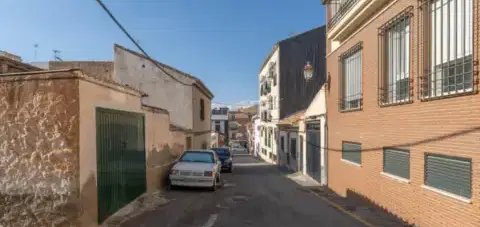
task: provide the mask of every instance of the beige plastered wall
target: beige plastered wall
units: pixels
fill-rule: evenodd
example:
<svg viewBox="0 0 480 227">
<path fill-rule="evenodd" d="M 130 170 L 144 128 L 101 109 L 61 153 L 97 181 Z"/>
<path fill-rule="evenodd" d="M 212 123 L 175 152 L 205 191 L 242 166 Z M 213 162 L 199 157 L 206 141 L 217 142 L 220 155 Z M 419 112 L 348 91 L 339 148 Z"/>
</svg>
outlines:
<svg viewBox="0 0 480 227">
<path fill-rule="evenodd" d="M 193 126 L 192 149 L 201 149 L 203 144 L 206 144 L 207 148 L 209 148 L 211 141 L 211 117 L 210 113 L 211 107 L 211 99 L 204 94 L 198 87 L 194 86 L 192 87 L 193 91 L 192 93 L 193 95 Z M 205 113 L 204 114 L 205 118 L 202 120 L 200 117 L 200 104 L 202 98 L 204 101 L 204 109 Z"/>
<path fill-rule="evenodd" d="M 152 192 L 163 189 L 166 175 L 171 164 L 183 151 L 185 139 L 182 132 L 170 132 L 170 120 L 168 112 L 157 108 L 146 107 L 141 105 L 140 95 L 137 93 L 122 87 L 110 87 L 86 81 L 79 81 L 80 101 L 80 183 L 82 207 L 84 211 L 81 220 L 83 226 L 95 226 L 97 222 L 97 176 L 96 143 L 96 124 L 95 115 L 97 107 L 107 108 L 144 114 L 145 118 L 145 125 L 147 180 L 147 192 Z"/>
</svg>

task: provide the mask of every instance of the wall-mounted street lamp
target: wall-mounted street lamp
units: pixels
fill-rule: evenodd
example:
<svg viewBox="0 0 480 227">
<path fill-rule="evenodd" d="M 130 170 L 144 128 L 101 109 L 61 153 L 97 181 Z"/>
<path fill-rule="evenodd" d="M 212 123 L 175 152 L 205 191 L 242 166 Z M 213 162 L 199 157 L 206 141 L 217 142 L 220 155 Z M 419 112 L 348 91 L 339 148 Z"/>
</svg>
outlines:
<svg viewBox="0 0 480 227">
<path fill-rule="evenodd" d="M 308 63 L 304 66 L 304 77 L 306 81 L 310 80 L 313 76 L 313 67 L 310 62 L 306 62 Z"/>
</svg>

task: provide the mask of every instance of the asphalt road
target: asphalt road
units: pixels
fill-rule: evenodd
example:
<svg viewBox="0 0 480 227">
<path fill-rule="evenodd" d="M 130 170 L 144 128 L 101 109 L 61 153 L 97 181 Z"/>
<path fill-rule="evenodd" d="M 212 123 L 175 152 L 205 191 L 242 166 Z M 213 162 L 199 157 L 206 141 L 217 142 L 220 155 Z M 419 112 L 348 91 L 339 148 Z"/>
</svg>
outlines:
<svg viewBox="0 0 480 227">
<path fill-rule="evenodd" d="M 222 226 L 235 227 L 251 226 L 256 227 L 310 227 L 330 226 L 339 227 L 364 226 L 356 220 L 330 206 L 326 203 L 284 176 L 282 172 L 275 166 L 261 162 L 246 154 L 235 154 L 234 161 L 234 173 L 222 173 L 222 179 L 225 187 L 219 188 L 216 192 L 194 189 L 177 189 L 166 192 L 166 196 L 171 202 L 152 211 L 147 212 L 124 223 L 121 227 L 218 227 Z"/>
</svg>

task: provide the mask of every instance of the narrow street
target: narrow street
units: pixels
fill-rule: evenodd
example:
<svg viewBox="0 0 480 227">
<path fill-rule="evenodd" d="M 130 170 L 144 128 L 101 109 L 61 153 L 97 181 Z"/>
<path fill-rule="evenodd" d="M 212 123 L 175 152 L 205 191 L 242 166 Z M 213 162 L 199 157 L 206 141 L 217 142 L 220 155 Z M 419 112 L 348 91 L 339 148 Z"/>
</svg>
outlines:
<svg viewBox="0 0 480 227">
<path fill-rule="evenodd" d="M 153 211 L 147 212 L 124 223 L 121 227 L 212 227 L 227 226 L 231 227 L 252 226 L 264 227 L 269 226 L 281 227 L 338 226 L 346 227 L 363 226 L 358 221 L 338 211 L 282 175 L 276 166 L 267 164 L 257 160 L 248 154 L 235 154 L 234 160 L 235 168 L 232 174 L 226 173 L 222 174 L 224 187 L 214 192 L 192 189 L 177 189 L 166 192 L 166 196 L 170 203 L 160 207 Z"/>
</svg>

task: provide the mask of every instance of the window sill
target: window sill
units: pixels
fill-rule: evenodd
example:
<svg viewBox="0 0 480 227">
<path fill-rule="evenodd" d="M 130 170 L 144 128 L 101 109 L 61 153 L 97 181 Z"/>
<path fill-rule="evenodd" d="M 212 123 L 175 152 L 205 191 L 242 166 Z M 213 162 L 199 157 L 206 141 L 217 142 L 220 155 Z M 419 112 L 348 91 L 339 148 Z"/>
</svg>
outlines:
<svg viewBox="0 0 480 227">
<path fill-rule="evenodd" d="M 457 200 L 465 203 L 470 204 L 472 203 L 471 199 L 460 196 L 449 192 L 426 185 L 422 185 L 422 189 L 423 188 L 427 190 L 435 192 L 440 194 Z"/>
<path fill-rule="evenodd" d="M 362 167 L 362 165 L 348 160 L 342 159 L 340 160 L 344 162 L 345 162 L 345 163 L 359 167 Z"/>
<path fill-rule="evenodd" d="M 395 175 L 384 172 L 381 172 L 380 174 L 388 178 L 392 179 L 401 183 L 410 184 L 410 180 L 405 178 L 400 177 Z"/>
<path fill-rule="evenodd" d="M 384 103 L 378 105 L 381 107 L 386 107 L 397 106 L 402 105 L 411 104 L 415 101 L 411 100 L 406 100 L 408 101 L 400 101 L 388 103 Z"/>
<path fill-rule="evenodd" d="M 471 91 L 465 91 L 465 92 L 449 94 L 434 96 L 430 96 L 420 97 L 420 101 L 424 102 L 428 101 L 432 101 L 436 100 L 452 98 L 463 96 L 473 95 L 478 94 L 478 91 L 474 90 L 469 90 Z"/>
<path fill-rule="evenodd" d="M 344 113 L 353 112 L 362 111 L 363 109 L 363 107 L 358 107 L 360 108 L 349 109 L 343 110 L 339 110 L 340 113 Z"/>
</svg>

